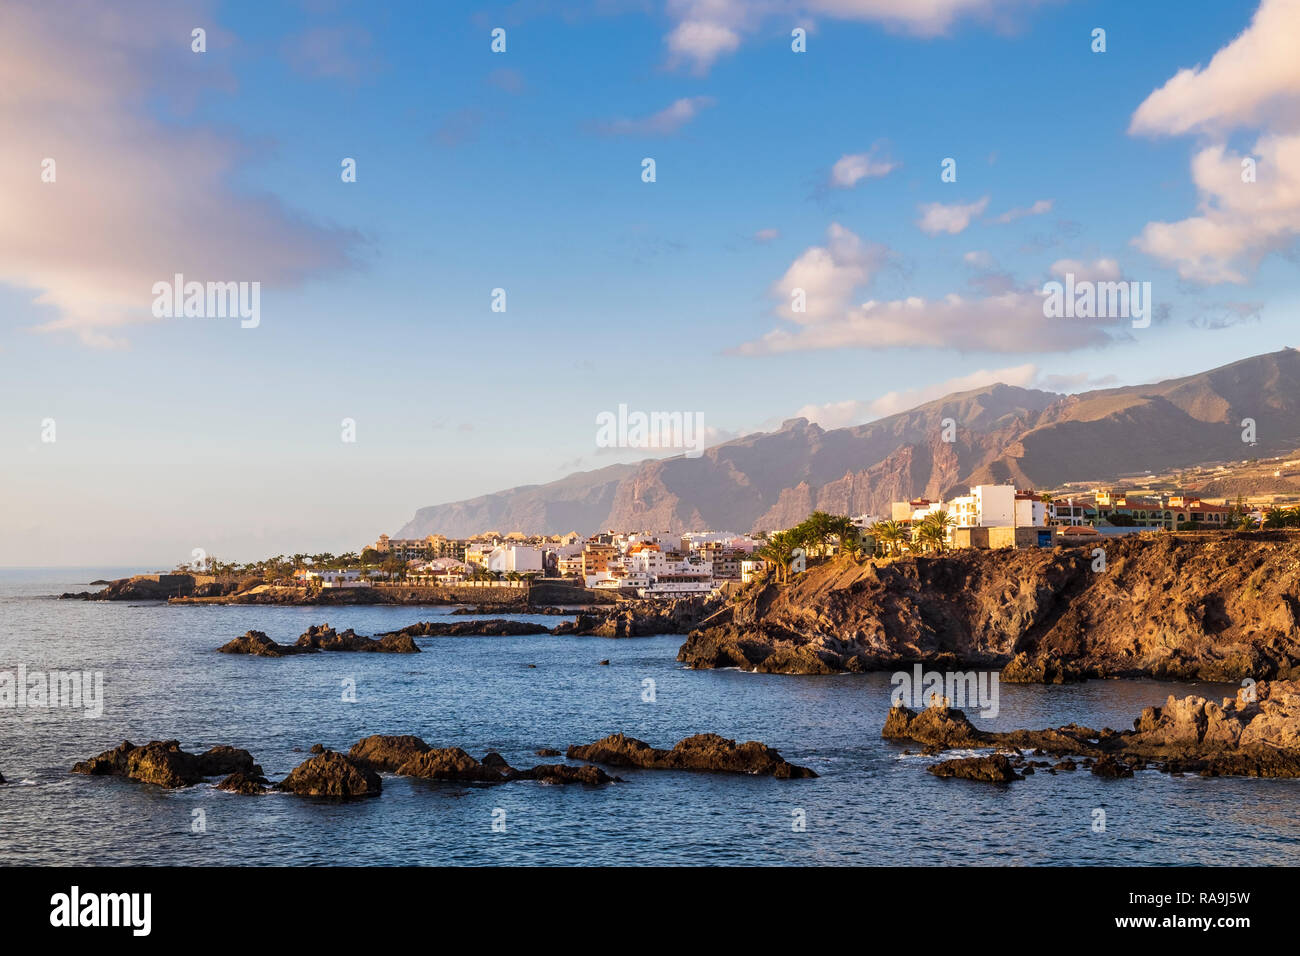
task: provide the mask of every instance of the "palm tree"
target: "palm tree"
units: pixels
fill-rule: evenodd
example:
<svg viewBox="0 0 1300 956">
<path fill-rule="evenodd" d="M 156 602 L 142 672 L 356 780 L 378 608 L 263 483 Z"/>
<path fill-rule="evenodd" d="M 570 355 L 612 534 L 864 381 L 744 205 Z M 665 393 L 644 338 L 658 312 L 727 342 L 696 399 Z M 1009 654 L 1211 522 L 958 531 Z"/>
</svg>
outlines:
<svg viewBox="0 0 1300 956">
<path fill-rule="evenodd" d="M 777 583 L 783 583 L 787 580 L 794 551 L 797 546 L 793 536 L 788 532 L 783 531 L 770 535 L 766 543 L 754 553 L 770 566 L 775 568 Z"/>
<path fill-rule="evenodd" d="M 859 530 L 848 516 L 837 515 L 828 517 L 827 528 L 830 536 L 837 539 L 841 550 L 852 554 L 858 551 Z"/>
<path fill-rule="evenodd" d="M 923 520 L 918 533 L 925 542 L 933 546 L 936 551 L 942 553 L 947 543 L 948 530 L 957 523 L 945 509 L 929 513 Z"/>
<path fill-rule="evenodd" d="M 888 520 L 874 523 L 868 530 L 878 543 L 883 546 L 888 555 L 893 555 L 900 549 L 903 543 L 908 537 L 907 531 L 898 521 Z"/>
<path fill-rule="evenodd" d="M 1286 526 L 1287 522 L 1288 512 L 1280 507 L 1272 506 L 1265 514 L 1263 524 L 1263 528 L 1281 528 Z"/>
</svg>

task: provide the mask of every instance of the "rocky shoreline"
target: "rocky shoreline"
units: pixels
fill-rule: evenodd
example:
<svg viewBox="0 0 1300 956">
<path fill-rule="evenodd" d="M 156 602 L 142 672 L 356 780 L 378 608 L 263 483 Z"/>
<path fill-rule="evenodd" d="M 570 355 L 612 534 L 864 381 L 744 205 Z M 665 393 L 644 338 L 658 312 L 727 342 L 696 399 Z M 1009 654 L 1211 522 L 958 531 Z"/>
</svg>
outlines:
<svg viewBox="0 0 1300 956">
<path fill-rule="evenodd" d="M 138 746 L 124 740 L 118 747 L 75 764 L 70 772 L 93 776 L 118 776 L 168 789 L 191 787 L 220 776 L 215 789 L 243 795 L 258 795 L 276 791 L 335 800 L 351 800 L 381 795 L 383 786 L 381 773 L 437 781 L 494 785 L 523 781 L 557 784 L 601 785 L 625 782 L 591 763 L 659 770 L 679 770 L 766 775 L 787 779 L 817 776 L 813 771 L 787 763 L 777 752 L 754 740 L 741 744 L 715 734 L 701 734 L 682 740 L 670 750 L 658 750 L 635 738 L 616 734 L 590 745 L 569 747 L 568 758 L 586 761 L 585 765 L 544 764 L 522 769 L 511 767 L 499 753 L 489 752 L 479 761 L 459 747 L 436 748 L 414 735 L 373 735 L 356 742 L 345 754 L 314 744 L 310 756 L 277 783 L 271 783 L 248 751 L 226 746 L 214 747 L 200 755 L 183 751 L 176 740 L 155 741 Z M 559 751 L 542 748 L 537 754 L 554 757 Z"/>
<path fill-rule="evenodd" d="M 468 585 L 389 585 L 308 589 L 280 584 L 267 584 L 256 578 L 225 578 L 218 580 L 203 574 L 174 572 L 136 575 L 112 581 L 91 582 L 103 586 L 97 591 L 66 592 L 58 596 L 64 600 L 110 601 L 162 601 L 185 604 L 296 606 L 355 606 L 472 605 L 478 608 L 460 613 L 519 613 L 570 614 L 557 605 L 581 608 L 622 604 L 624 597 L 607 591 L 588 589 L 569 580 L 544 580 L 527 587 L 479 587 Z"/>
<path fill-rule="evenodd" d="M 1169 697 L 1163 706 L 1146 707 L 1128 731 L 1097 730 L 1073 724 L 1053 729 L 995 732 L 978 730 L 961 711 L 940 704 L 915 712 L 901 705 L 891 708 L 881 734 L 884 739 L 921 744 L 929 755 L 956 749 L 998 748 L 1002 753 L 942 761 L 929 769 L 938 775 L 1006 783 L 1044 770 L 1048 773 L 1076 771 L 1076 756 L 1095 775 L 1116 778 L 1131 777 L 1135 771 L 1153 769 L 1176 775 L 1195 773 L 1204 776 L 1300 777 L 1300 681 L 1286 680 L 1251 684 L 1220 704 L 1198 696 Z M 1053 763 L 1033 757 L 1067 758 Z"/>
<path fill-rule="evenodd" d="M 807 674 L 901 669 L 918 662 L 937 668 L 1002 670 L 1002 680 L 1051 683 L 1110 677 L 1227 681 L 1300 677 L 1300 537 L 1283 535 L 1271 538 L 1246 533 L 1195 537 L 1164 534 L 1101 541 L 1104 563 L 1091 548 L 960 551 L 941 556 L 859 562 L 845 557 L 811 568 L 784 586 L 766 582 L 750 588 L 690 633 L 677 658 L 692 668 L 735 667 L 769 673 Z"/>
<path fill-rule="evenodd" d="M 686 633 L 706 621 L 724 607 L 723 599 L 716 597 L 692 597 L 667 600 L 644 600 L 631 602 L 606 612 L 582 612 L 571 622 L 563 622 L 551 632 L 560 635 L 594 636 L 612 638 L 623 638 Z"/>
<path fill-rule="evenodd" d="M 446 637 L 473 636 L 523 636 L 552 633 L 552 629 L 540 624 L 496 618 L 485 620 L 446 622 L 418 622 L 393 632 L 387 632 L 379 637 L 429 637 L 433 636 Z"/>
</svg>

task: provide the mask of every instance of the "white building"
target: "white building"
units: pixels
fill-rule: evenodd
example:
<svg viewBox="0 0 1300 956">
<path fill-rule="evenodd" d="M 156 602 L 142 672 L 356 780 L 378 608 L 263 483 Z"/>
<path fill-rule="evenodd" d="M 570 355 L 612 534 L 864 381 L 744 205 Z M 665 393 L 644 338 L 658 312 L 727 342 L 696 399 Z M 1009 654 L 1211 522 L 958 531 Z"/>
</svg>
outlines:
<svg viewBox="0 0 1300 956">
<path fill-rule="evenodd" d="M 543 568 L 544 553 L 542 548 L 529 546 L 511 545 L 498 545 L 487 555 L 487 568 L 493 572 L 510 573 L 542 572 Z"/>
<path fill-rule="evenodd" d="M 1047 527 L 1048 506 L 1031 493 L 1018 493 L 1013 484 L 972 486 L 969 494 L 952 499 L 943 505 L 955 522 L 955 527 Z"/>
<path fill-rule="evenodd" d="M 1031 493 L 1017 493 L 1015 501 L 1015 526 L 1020 527 L 1047 527 L 1048 505 Z"/>
<path fill-rule="evenodd" d="M 930 515 L 946 509 L 943 501 L 935 501 L 912 511 L 910 520 L 915 524 L 920 524 Z"/>
<path fill-rule="evenodd" d="M 970 494 L 955 498 L 948 502 L 946 508 L 958 527 L 1004 527 L 1016 524 L 1016 488 L 1012 485 L 979 485 L 971 487 Z"/>
</svg>

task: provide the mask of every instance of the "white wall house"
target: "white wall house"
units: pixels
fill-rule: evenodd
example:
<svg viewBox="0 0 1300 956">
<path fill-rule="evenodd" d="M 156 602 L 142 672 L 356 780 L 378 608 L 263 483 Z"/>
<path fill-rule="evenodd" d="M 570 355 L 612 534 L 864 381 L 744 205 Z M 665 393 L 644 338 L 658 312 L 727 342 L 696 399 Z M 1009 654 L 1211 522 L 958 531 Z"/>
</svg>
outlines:
<svg viewBox="0 0 1300 956">
<path fill-rule="evenodd" d="M 946 504 L 946 509 L 954 520 L 957 527 L 1005 527 L 1015 524 L 1016 492 L 1014 485 L 978 485 L 971 487 L 970 494 L 954 498 Z"/>
<path fill-rule="evenodd" d="M 537 547 L 514 545 L 497 545 L 487 556 L 487 566 L 489 570 L 502 573 L 542 572 L 543 568 L 543 549 Z"/>
<path fill-rule="evenodd" d="M 1015 501 L 1016 510 L 1015 514 L 1017 527 L 1045 527 L 1047 523 L 1048 505 L 1032 495 L 1018 495 Z"/>
</svg>

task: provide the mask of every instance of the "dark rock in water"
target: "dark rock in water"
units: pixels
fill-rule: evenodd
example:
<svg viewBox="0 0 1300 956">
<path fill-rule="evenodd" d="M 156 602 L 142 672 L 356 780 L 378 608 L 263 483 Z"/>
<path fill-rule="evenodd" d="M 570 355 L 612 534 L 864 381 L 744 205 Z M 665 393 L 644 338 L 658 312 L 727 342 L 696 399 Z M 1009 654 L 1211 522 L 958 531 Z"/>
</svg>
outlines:
<svg viewBox="0 0 1300 956">
<path fill-rule="evenodd" d="M 248 795 L 255 795 L 267 792 L 269 788 L 267 779 L 260 775 L 253 775 L 242 772 L 236 772 L 227 777 L 215 786 L 219 790 Z"/>
<path fill-rule="evenodd" d="M 357 635 L 351 628 L 341 632 L 337 632 L 327 624 L 310 626 L 298 640 L 295 645 L 300 648 L 328 651 L 407 653 L 418 653 L 419 649 L 409 635 L 402 633 L 391 633 L 372 638 Z"/>
<path fill-rule="evenodd" d="M 523 636 L 550 633 L 546 626 L 539 624 L 498 618 L 486 620 L 445 622 L 420 622 L 382 636 L 387 637 L 404 636 L 408 638 L 422 636 Z"/>
<path fill-rule="evenodd" d="M 961 710 L 943 706 L 927 707 L 918 713 L 904 706 L 895 706 L 890 709 L 881 736 L 887 739 L 907 739 L 932 747 L 946 749 L 987 746 L 991 742 L 989 735 L 976 729 Z"/>
<path fill-rule="evenodd" d="M 373 638 L 357 635 L 350 629 L 340 633 L 325 624 L 312 626 L 292 645 L 280 644 L 272 640 L 263 632 L 251 630 L 218 649 L 221 653 L 240 654 L 269 657 L 278 657 L 322 651 L 357 652 L 420 653 L 411 636 L 397 634 Z"/>
<path fill-rule="evenodd" d="M 1165 768 L 1171 773 L 1196 772 L 1205 777 L 1236 776 L 1288 778 L 1300 777 L 1300 752 L 1280 750 L 1265 746 L 1251 746 L 1234 752 L 1208 756 L 1199 760 L 1173 761 Z"/>
<path fill-rule="evenodd" d="M 1081 667 L 1057 654 L 1050 653 L 1035 659 L 1025 652 L 1019 652 L 1002 669 L 1000 677 L 1002 681 L 1010 683 L 1032 683 L 1055 684 L 1073 683 L 1086 681 L 1089 675 L 1086 668 Z"/>
<path fill-rule="evenodd" d="M 352 761 L 347 756 L 327 750 L 321 754 L 312 757 L 294 769 L 276 788 L 303 796 L 322 797 L 342 800 L 378 796 L 382 789 L 382 782 L 377 773 Z"/>
<path fill-rule="evenodd" d="M 321 744 L 318 743 L 313 745 L 309 748 L 309 753 L 314 754 L 319 754 L 324 752 L 326 748 Z"/>
<path fill-rule="evenodd" d="M 1134 772 L 1152 767 L 1172 774 L 1199 773 L 1206 776 L 1300 777 L 1300 681 L 1262 681 L 1242 688 L 1235 699 L 1226 697 L 1221 704 L 1193 695 L 1178 699 L 1171 695 L 1163 706 L 1145 707 L 1130 731 L 1097 730 L 1073 724 L 1053 729 L 988 732 L 975 729 L 960 711 L 935 706 L 917 714 L 901 706 L 890 709 L 882 734 L 885 738 L 912 740 L 927 744 L 927 750 L 977 746 L 1015 747 L 1038 756 L 1053 755 L 1067 757 L 1053 766 L 1044 761 L 1031 761 L 1031 765 L 1050 773 L 1075 771 L 1080 765 L 1075 756 L 1095 775 L 1112 778 L 1132 777 Z"/>
<path fill-rule="evenodd" d="M 0 784 L 5 784 L 5 780 L 2 773 L 1 775 L 0 773 Z"/>
<path fill-rule="evenodd" d="M 546 765 L 517 771 L 497 752 L 489 751 L 480 762 L 460 748 L 432 748 L 421 738 L 410 735 L 374 735 L 358 742 L 351 749 L 347 757 L 359 766 L 373 770 L 432 780 L 496 784 L 525 780 L 533 780 L 550 783 L 575 783 L 602 784 L 618 780 L 593 767 L 573 767 L 565 765 Z M 558 755 L 558 751 L 539 751 L 539 755 Z"/>
<path fill-rule="evenodd" d="M 599 785 L 623 781 L 618 777 L 609 775 L 602 769 L 592 766 L 574 766 L 558 764 L 536 766 L 527 770 L 516 771 L 511 780 L 531 780 L 551 784 L 561 784 L 578 783 L 590 785 Z"/>
<path fill-rule="evenodd" d="M 610 659 L 603 659 L 597 663 L 601 666 L 610 666 Z"/>
<path fill-rule="evenodd" d="M 541 748 L 535 751 L 536 756 L 548 757 L 561 755 L 561 751 L 550 748 Z"/>
<path fill-rule="evenodd" d="M 668 600 L 647 600 L 621 605 L 611 610 L 592 613 L 584 612 L 577 614 L 576 619 L 559 624 L 551 633 L 559 635 L 568 634 L 617 638 L 636 637 L 688 632 L 697 627 L 724 604 L 719 597 L 701 596 Z"/>
<path fill-rule="evenodd" d="M 261 775 L 261 768 L 253 760 L 248 751 L 227 746 L 217 746 L 196 757 L 200 774 L 205 777 L 241 772 Z"/>
<path fill-rule="evenodd" d="M 507 762 L 499 753 L 493 751 L 486 754 L 481 762 L 484 767 L 496 769 L 506 773 L 512 769 Z"/>
<path fill-rule="evenodd" d="M 929 772 L 943 778 L 959 778 L 984 782 L 1005 783 L 1024 778 L 1017 773 L 1008 757 L 1002 753 L 992 755 L 946 760 L 929 767 Z"/>
<path fill-rule="evenodd" d="M 739 745 L 733 740 L 709 733 L 696 735 L 680 741 L 670 750 L 656 749 L 643 741 L 619 733 L 589 745 L 571 746 L 566 753 L 569 758 L 611 765 L 656 769 L 693 770 L 771 775 L 782 779 L 816 777 L 816 773 L 810 769 L 789 764 L 776 751 L 757 741 L 750 741 Z"/>
<path fill-rule="evenodd" d="M 428 752 L 433 748 L 416 735 L 373 735 L 359 741 L 351 747 L 348 754 L 349 758 L 359 765 L 366 767 L 377 772 L 387 772 L 396 773 L 401 766 L 413 758 Z"/>
<path fill-rule="evenodd" d="M 396 771 L 399 775 L 438 780 L 495 783 L 503 782 L 508 778 L 501 770 L 481 763 L 460 748 L 432 749 L 414 756 L 401 765 Z"/>
<path fill-rule="evenodd" d="M 213 748 L 201 755 L 190 754 L 180 749 L 178 740 L 155 741 L 139 747 L 126 740 L 116 748 L 74 765 L 72 773 L 121 776 L 169 788 L 190 786 L 208 777 L 238 773 L 261 776 L 262 770 L 247 751 L 223 746 Z"/>
<path fill-rule="evenodd" d="M 268 657 L 282 657 L 293 654 L 302 653 L 302 649 L 292 645 L 282 645 L 272 640 L 262 631 L 250 630 L 240 637 L 234 639 L 218 649 L 220 653 L 235 654 L 245 654 Z"/>
<path fill-rule="evenodd" d="M 1121 762 L 1112 756 L 1105 756 L 1096 761 L 1091 770 L 1092 774 L 1107 778 L 1127 778 L 1133 776 L 1133 770 L 1126 764 Z"/>
</svg>

